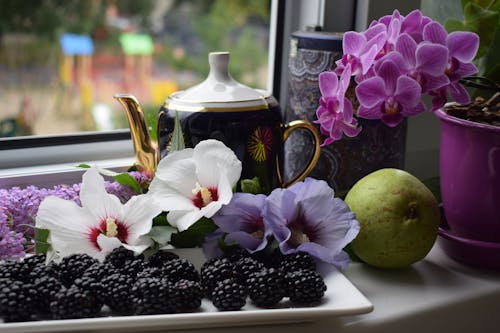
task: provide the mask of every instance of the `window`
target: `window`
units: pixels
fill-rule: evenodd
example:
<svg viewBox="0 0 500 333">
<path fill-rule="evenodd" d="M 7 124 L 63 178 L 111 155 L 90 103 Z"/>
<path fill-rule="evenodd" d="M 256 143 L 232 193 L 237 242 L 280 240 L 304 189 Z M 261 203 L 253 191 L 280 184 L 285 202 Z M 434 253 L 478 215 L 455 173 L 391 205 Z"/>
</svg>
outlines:
<svg viewBox="0 0 500 333">
<path fill-rule="evenodd" d="M 263 0 L 213 1 L 188 0 L 182 1 L 152 0 L 136 2 L 127 0 L 113 1 L 103 0 L 90 2 L 79 0 L 59 2 L 41 0 L 33 2 L 3 1 L 0 34 L 0 169 L 37 165 L 129 156 L 133 155 L 126 117 L 121 107 L 112 97 L 114 93 L 129 92 L 137 96 L 149 117 L 153 119 L 163 101 L 171 92 L 189 87 L 201 81 L 206 75 L 208 69 L 207 52 L 217 50 L 231 50 L 231 74 L 240 81 L 252 87 L 267 88 L 269 61 L 268 51 L 270 33 L 271 9 L 278 11 L 278 1 Z M 59 22 L 61 27 L 51 26 L 50 20 Z M 62 27 L 66 30 L 64 34 L 56 34 Z"/>
<path fill-rule="evenodd" d="M 258 82 L 254 76 L 242 76 L 237 78 L 254 87 L 267 88 L 277 97 L 283 106 L 286 102 L 287 86 L 286 88 L 289 35 L 294 31 L 313 25 L 323 25 L 326 30 L 339 31 L 362 29 L 373 19 L 390 12 L 394 8 L 404 7 L 403 11 L 408 12 L 412 9 L 420 7 L 420 1 L 414 0 L 403 3 L 393 0 L 384 2 L 365 0 L 296 0 L 292 1 L 280 0 L 217 0 L 210 1 L 196 0 L 174 1 L 181 7 L 187 3 L 193 5 L 221 2 L 252 4 L 256 3 L 267 7 L 269 17 L 266 22 L 269 36 L 269 45 L 262 47 L 266 54 L 267 75 L 260 75 Z M 27 137 L 0 138 L 0 178 L 7 175 L 18 174 L 21 166 L 28 173 L 41 170 L 40 165 L 59 165 L 61 169 L 67 170 L 69 165 L 88 161 L 115 160 L 109 165 L 129 165 L 133 158 L 133 149 L 127 128 L 118 130 L 98 132 L 85 132 Z M 437 159 L 438 129 L 432 128 L 431 135 L 426 135 L 425 142 L 419 137 L 420 128 L 425 128 L 429 134 L 429 128 L 436 125 L 436 121 L 423 119 L 412 119 L 409 125 L 407 152 L 407 165 L 410 169 L 423 159 L 430 162 L 425 164 L 428 174 L 437 171 Z M 5 67 L 0 63 L 0 118 L 4 118 L 8 107 L 9 113 L 19 109 L 23 101 L 19 98 L 14 102 L 1 100 L 6 93 L 5 85 Z M 119 7 L 113 25 L 120 26 L 127 22 L 131 24 L 140 24 L 139 20 L 124 13 L 125 20 L 122 20 Z M 36 2 L 21 2 L 10 0 L 2 2 L 1 22 L 8 13 L 8 3 L 27 7 Z M 200 74 L 198 78 L 191 76 L 178 83 L 177 89 L 182 89 L 201 79 L 204 75 Z M 51 109 L 53 105 L 41 103 L 38 94 L 34 93 L 30 95 L 34 104 L 42 105 L 44 109 Z M 91 2 L 114 3 L 118 6 L 124 3 L 139 3 L 135 1 L 102 1 Z M 239 62 L 231 47 L 231 61 L 232 67 Z M 151 104 L 151 112 L 155 114 L 161 102 L 157 101 Z M 200 64 L 206 64 L 206 51 L 200 51 Z M 136 91 L 129 90 L 138 96 L 142 104 L 148 104 Z M 189 31 L 183 31 L 181 42 L 188 38 Z M 174 51 L 170 53 L 171 58 L 163 61 L 174 61 Z M 168 94 L 167 90 L 157 99 L 164 99 Z M 106 95 L 109 100 L 118 89 Z M 172 1 L 157 0 L 153 2 L 158 4 Z M 13 39 L 19 43 L 27 43 L 30 41 Z M 71 0 L 64 3 L 78 3 L 78 0 Z M 176 56 L 182 55 L 182 51 L 176 50 Z M 116 109 L 120 111 L 119 105 L 115 104 Z M 162 68 L 156 65 L 152 69 Z M 167 39 L 173 36 L 163 36 Z M 121 128 L 126 128 L 126 122 Z M 5 184 L 0 181 L 0 187 Z M 249 77 L 251 81 L 244 81 Z M 185 67 L 192 68 L 191 64 Z"/>
</svg>

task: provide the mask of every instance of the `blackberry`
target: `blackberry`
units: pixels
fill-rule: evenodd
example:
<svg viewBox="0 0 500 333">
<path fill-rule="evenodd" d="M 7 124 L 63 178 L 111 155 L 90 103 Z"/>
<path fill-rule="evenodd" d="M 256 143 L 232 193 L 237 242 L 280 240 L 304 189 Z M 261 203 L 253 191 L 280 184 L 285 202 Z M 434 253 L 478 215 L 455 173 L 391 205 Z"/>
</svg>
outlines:
<svg viewBox="0 0 500 333">
<path fill-rule="evenodd" d="M 87 275 L 78 278 L 74 281 L 73 285 L 78 287 L 80 290 L 89 292 L 98 300 L 102 302 L 103 302 L 103 287 L 101 281 L 101 280 L 94 276 Z"/>
<path fill-rule="evenodd" d="M 242 283 L 242 284 L 246 284 L 247 279 L 249 278 L 250 274 L 258 272 L 264 269 L 264 265 L 260 262 L 250 257 L 243 257 L 237 261 L 234 265 L 234 270 L 236 274 L 238 281 Z"/>
<path fill-rule="evenodd" d="M 175 283 L 180 280 L 183 279 L 194 281 L 199 281 L 200 279 L 199 275 L 196 269 L 192 263 L 185 259 L 174 259 L 169 261 L 163 266 L 162 270 L 164 273 L 166 278 Z"/>
<path fill-rule="evenodd" d="M 327 287 L 321 275 L 315 271 L 305 270 L 301 270 L 286 274 L 285 279 L 286 279 L 288 295 L 293 303 L 311 303 L 318 302 L 323 297 Z"/>
<path fill-rule="evenodd" d="M 219 310 L 223 311 L 236 310 L 240 310 L 246 303 L 247 292 L 245 287 L 237 282 L 233 279 L 224 279 L 226 280 L 219 281 L 214 288 L 211 295 L 211 299 L 214 306 Z"/>
<path fill-rule="evenodd" d="M 273 306 L 282 300 L 286 296 L 285 281 L 283 271 L 273 268 L 269 268 L 255 273 L 251 274 L 247 281 L 247 285 L 250 299 L 258 306 L 265 307 Z"/>
<path fill-rule="evenodd" d="M 45 269 L 46 267 L 45 262 L 46 258 L 44 254 L 38 254 L 34 255 L 26 256 L 23 260 L 19 265 L 19 272 L 20 276 L 19 278 L 21 281 L 29 283 L 29 282 L 34 280 L 41 275 L 45 275 Z"/>
<path fill-rule="evenodd" d="M 31 285 L 25 283 L 20 281 L 4 278 L 2 278 L 0 284 L 0 317 L 2 317 L 5 322 L 26 321 L 35 319 L 35 312 L 33 298 L 34 294 L 34 290 Z"/>
<path fill-rule="evenodd" d="M 191 311 L 196 309 L 200 307 L 203 296 L 202 289 L 200 283 L 196 281 L 192 281 L 184 279 L 181 279 L 174 284 L 173 287 L 176 291 L 178 296 L 177 310 L 184 311 Z"/>
<path fill-rule="evenodd" d="M 136 281 L 132 289 L 135 313 L 141 315 L 172 313 L 176 311 L 177 296 L 176 291 L 168 280 L 157 278 L 141 278 Z"/>
<path fill-rule="evenodd" d="M 0 264 L 0 279 L 5 278 L 7 279 L 18 280 L 20 281 L 22 276 L 22 266 L 21 262 L 18 262 L 9 260 L 4 262 Z"/>
<path fill-rule="evenodd" d="M 304 252 L 298 252 L 290 254 L 283 256 L 280 265 L 280 269 L 286 272 L 293 272 L 299 270 L 309 270 L 316 271 L 316 264 L 313 258 L 308 253 Z"/>
<path fill-rule="evenodd" d="M 161 250 L 155 253 L 150 257 L 148 262 L 150 266 L 159 268 L 163 267 L 166 263 L 174 259 L 178 259 L 180 257 L 176 254 L 171 252 L 165 251 L 161 251 Z"/>
<path fill-rule="evenodd" d="M 243 258 L 250 257 L 250 253 L 246 250 L 239 247 L 238 247 L 228 250 L 225 254 L 224 252 L 224 257 L 229 259 L 232 262 L 236 262 Z"/>
<path fill-rule="evenodd" d="M 128 314 L 133 313 L 134 310 L 133 295 L 131 291 L 134 285 L 134 280 L 131 276 L 119 273 L 115 273 L 104 278 L 101 282 L 103 288 L 104 302 L 112 310 L 121 314 Z"/>
<path fill-rule="evenodd" d="M 36 279 L 32 288 L 36 291 L 34 304 L 37 312 L 42 313 L 46 313 L 50 312 L 50 304 L 52 300 L 54 300 L 56 294 L 64 287 L 59 280 L 54 277 L 48 275 L 44 275 Z"/>
<path fill-rule="evenodd" d="M 26 256 L 23 260 L 23 264 L 31 268 L 32 268 L 41 264 L 45 266 L 46 256 L 45 254 L 34 254 L 36 255 Z"/>
<path fill-rule="evenodd" d="M 146 266 L 142 258 L 140 257 L 135 257 L 134 259 L 125 261 L 122 267 L 119 268 L 119 272 L 130 276 L 134 278 L 136 278 L 137 274 L 138 274 L 143 271 Z"/>
<path fill-rule="evenodd" d="M 91 292 L 87 290 L 82 290 L 74 285 L 69 288 L 62 288 L 55 296 L 53 301 L 51 302 L 50 307 L 51 312 L 54 319 L 90 318 L 98 315 L 103 305 L 101 301 L 95 298 Z"/>
<path fill-rule="evenodd" d="M 234 265 L 226 258 L 213 258 L 204 263 L 201 268 L 201 281 L 202 287 L 206 296 L 210 298 L 210 296 L 217 282 L 230 278 L 233 278 L 235 274 L 234 269 Z"/>
<path fill-rule="evenodd" d="M 117 273 L 119 273 L 119 270 L 115 267 L 109 263 L 103 263 L 97 262 L 88 267 L 84 272 L 81 278 L 86 277 L 92 277 L 99 281 L 106 277 L 107 276 Z"/>
<path fill-rule="evenodd" d="M 143 260 L 143 256 L 141 255 L 139 256 L 135 256 L 134 252 L 122 246 L 119 247 L 114 249 L 105 257 L 105 263 L 109 263 L 118 268 L 120 268 L 124 267 L 125 263 L 130 260 L 133 260 L 137 258 Z"/>
<path fill-rule="evenodd" d="M 87 268 L 99 261 L 93 258 L 86 254 L 74 254 L 69 256 L 64 257 L 58 265 L 56 269 L 59 280 L 67 287 L 70 287 L 75 279 L 83 274 Z"/>
<path fill-rule="evenodd" d="M 144 278 L 152 277 L 157 278 L 161 278 L 164 276 L 164 272 L 159 268 L 155 267 L 145 267 L 142 271 L 138 273 L 136 277 L 137 279 Z"/>
</svg>

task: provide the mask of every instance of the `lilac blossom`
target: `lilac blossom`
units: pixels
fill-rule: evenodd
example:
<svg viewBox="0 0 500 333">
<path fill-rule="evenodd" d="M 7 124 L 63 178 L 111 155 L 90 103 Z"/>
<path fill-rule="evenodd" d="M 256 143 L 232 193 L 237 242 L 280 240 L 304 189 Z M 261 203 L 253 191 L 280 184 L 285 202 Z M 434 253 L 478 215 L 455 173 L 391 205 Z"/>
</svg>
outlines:
<svg viewBox="0 0 500 333">
<path fill-rule="evenodd" d="M 342 270 L 349 264 L 349 255 L 343 251 L 344 247 L 356 237 L 360 229 L 359 223 L 344 201 L 334 197 L 334 192 L 325 181 L 307 178 L 302 182 L 297 183 L 286 189 L 275 189 L 267 198 L 263 215 L 266 222 L 279 244 L 280 249 L 283 254 L 288 254 L 301 251 L 306 252 L 318 259 L 334 265 Z"/>
<path fill-rule="evenodd" d="M 349 85 L 351 73 L 350 70 L 350 65 L 348 65 L 339 80 L 336 74 L 329 72 L 321 73 L 319 77 L 319 84 L 322 95 L 319 106 L 316 112 L 318 119 L 316 122 L 320 124 L 320 129 L 323 134 L 329 135 L 322 145 L 327 145 L 336 140 L 339 140 L 343 134 L 352 137 L 358 135 L 361 130 L 357 125 L 357 121 L 353 116 L 353 108 L 351 102 L 345 97 L 346 91 Z"/>
<path fill-rule="evenodd" d="M 265 228 L 264 221 L 262 214 L 264 207 L 266 196 L 262 194 L 239 193 L 235 193 L 229 204 L 222 207 L 213 217 L 214 222 L 222 232 L 227 233 L 224 241 L 229 244 L 236 242 L 241 247 L 252 253 L 259 251 L 265 248 L 267 244 L 268 238 L 271 234 L 269 228 Z"/>
<path fill-rule="evenodd" d="M 0 260 L 11 259 L 16 259 L 24 257 L 25 254 L 24 249 L 24 244 L 26 243 L 26 239 L 24 238 L 22 233 L 12 230 L 9 225 L 11 220 L 5 212 L 5 208 L 0 207 Z"/>
</svg>

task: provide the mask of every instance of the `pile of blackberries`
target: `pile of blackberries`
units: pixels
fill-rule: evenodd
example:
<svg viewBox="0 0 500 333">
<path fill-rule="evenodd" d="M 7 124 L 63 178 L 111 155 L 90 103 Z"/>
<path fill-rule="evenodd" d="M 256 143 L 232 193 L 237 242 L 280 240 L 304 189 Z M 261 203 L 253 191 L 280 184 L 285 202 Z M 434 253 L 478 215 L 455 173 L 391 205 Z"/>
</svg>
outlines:
<svg viewBox="0 0 500 333">
<path fill-rule="evenodd" d="M 191 263 L 170 252 L 160 251 L 145 260 L 143 256 L 134 256 L 133 252 L 121 247 L 112 251 L 102 263 L 85 254 L 76 254 L 65 257 L 58 263 L 45 264 L 45 255 L 30 256 L 19 262 L 4 262 L 0 264 L 0 316 L 5 322 L 50 319 L 88 318 L 102 316 L 103 305 L 108 307 L 113 315 L 139 315 L 189 312 L 196 311 L 201 305 L 202 299 L 207 296 L 218 310 L 240 310 L 246 303 L 248 298 L 256 305 L 262 307 L 274 306 L 287 296 L 293 303 L 315 303 L 323 297 L 326 286 L 321 276 L 316 272 L 313 259 L 304 253 L 283 256 L 269 264 L 249 255 L 246 251 L 236 251 L 221 258 L 208 260 L 202 267 L 200 274 Z"/>
<path fill-rule="evenodd" d="M 246 304 L 247 296 L 254 305 L 265 308 L 275 306 L 285 298 L 296 304 L 312 304 L 320 301 L 327 288 L 322 276 L 316 272 L 316 266 L 314 260 L 307 253 L 301 252 L 288 255 L 269 255 L 265 257 L 251 256 L 244 251 L 238 251 L 226 256 L 209 260 L 201 267 L 201 284 L 205 296 L 210 299 L 219 310 L 239 310 Z"/>
</svg>

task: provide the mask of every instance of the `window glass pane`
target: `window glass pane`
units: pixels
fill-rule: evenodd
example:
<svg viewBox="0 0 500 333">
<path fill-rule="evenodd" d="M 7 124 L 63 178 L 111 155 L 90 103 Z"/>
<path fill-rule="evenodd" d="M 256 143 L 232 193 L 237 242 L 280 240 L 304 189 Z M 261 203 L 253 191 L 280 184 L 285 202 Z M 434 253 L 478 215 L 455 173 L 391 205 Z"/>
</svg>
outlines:
<svg viewBox="0 0 500 333">
<path fill-rule="evenodd" d="M 187 88 L 202 81 L 208 72 L 207 53 L 213 51 L 231 51 L 230 71 L 234 78 L 252 87 L 264 89 L 267 85 L 269 25 L 270 19 L 270 0 L 31 0 L 27 1 L 3 0 L 0 15 L 0 137 L 32 135 L 46 135 L 119 129 L 128 127 L 124 113 L 112 96 L 117 93 L 127 92 L 136 95 L 150 117 L 154 118 L 161 104 L 170 93 Z"/>
</svg>

